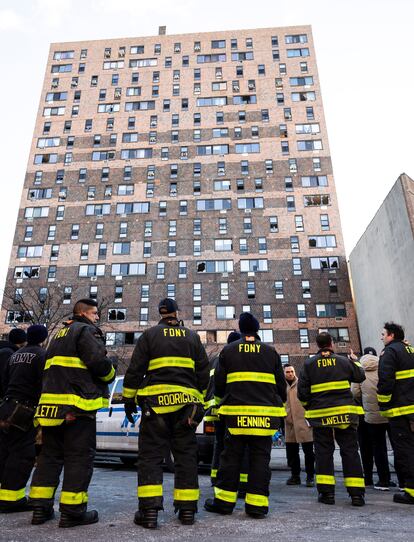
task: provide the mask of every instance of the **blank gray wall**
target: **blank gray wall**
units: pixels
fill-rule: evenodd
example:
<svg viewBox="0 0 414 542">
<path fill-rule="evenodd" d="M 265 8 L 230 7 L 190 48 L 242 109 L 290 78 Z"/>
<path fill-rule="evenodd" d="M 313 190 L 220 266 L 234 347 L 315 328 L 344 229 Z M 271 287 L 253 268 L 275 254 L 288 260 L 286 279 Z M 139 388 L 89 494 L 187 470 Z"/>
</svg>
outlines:
<svg viewBox="0 0 414 542">
<path fill-rule="evenodd" d="M 402 177 L 406 178 L 414 188 L 414 181 L 405 175 L 400 176 L 381 206 L 374 218 L 350 255 L 350 266 L 362 347 L 374 346 L 379 352 L 382 348 L 380 336 L 384 321 L 392 320 L 404 326 L 407 338 L 410 342 L 414 342 L 414 239 L 403 191 Z"/>
</svg>

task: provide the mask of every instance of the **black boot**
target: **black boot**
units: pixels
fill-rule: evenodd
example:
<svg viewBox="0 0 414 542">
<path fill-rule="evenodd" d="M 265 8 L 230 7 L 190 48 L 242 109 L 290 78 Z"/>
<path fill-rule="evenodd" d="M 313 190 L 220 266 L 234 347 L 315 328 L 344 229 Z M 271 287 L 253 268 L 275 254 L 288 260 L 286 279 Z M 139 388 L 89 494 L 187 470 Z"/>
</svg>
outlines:
<svg viewBox="0 0 414 542">
<path fill-rule="evenodd" d="M 393 499 L 394 502 L 404 504 L 414 505 L 414 499 L 411 495 L 406 492 L 402 493 L 398 493 L 394 494 Z"/>
<path fill-rule="evenodd" d="M 69 528 L 77 526 L 89 525 L 90 524 L 97 523 L 99 520 L 98 512 L 96 510 L 92 510 L 79 515 L 72 515 L 62 511 L 58 527 L 63 528 Z"/>
<path fill-rule="evenodd" d="M 228 515 L 232 514 L 232 509 L 226 509 L 221 507 L 217 504 L 213 498 L 212 498 L 205 500 L 204 508 L 209 512 L 217 513 L 223 515 Z"/>
<path fill-rule="evenodd" d="M 329 505 L 334 505 L 335 503 L 335 497 L 334 493 L 331 493 L 325 492 L 323 493 L 319 493 L 318 500 L 318 502 Z"/>
<path fill-rule="evenodd" d="M 286 485 L 299 485 L 301 484 L 301 480 L 299 475 L 293 475 L 286 481 Z"/>
<path fill-rule="evenodd" d="M 361 507 L 365 505 L 365 500 L 363 495 L 351 495 L 351 502 L 352 506 Z"/>
<path fill-rule="evenodd" d="M 0 513 L 5 513 L 5 514 L 18 512 L 31 511 L 33 510 L 33 505 L 28 502 L 26 498 L 24 498 L 16 502 L 4 502 L 0 506 Z"/>
<path fill-rule="evenodd" d="M 134 519 L 134 523 L 148 529 L 157 529 L 157 524 L 158 510 L 154 508 L 147 508 L 149 509 L 138 510 L 135 514 Z"/>
<path fill-rule="evenodd" d="M 306 481 L 306 487 L 314 487 L 315 485 L 314 481 L 314 477 L 312 476 L 307 476 Z"/>
<path fill-rule="evenodd" d="M 195 515 L 195 511 L 193 510 L 179 510 L 178 517 L 180 521 L 183 525 L 193 525 L 194 523 Z"/>
<path fill-rule="evenodd" d="M 32 525 L 38 525 L 43 524 L 47 521 L 52 519 L 55 517 L 54 510 L 52 506 L 47 507 L 39 506 L 34 506 L 33 514 L 31 522 Z"/>
</svg>

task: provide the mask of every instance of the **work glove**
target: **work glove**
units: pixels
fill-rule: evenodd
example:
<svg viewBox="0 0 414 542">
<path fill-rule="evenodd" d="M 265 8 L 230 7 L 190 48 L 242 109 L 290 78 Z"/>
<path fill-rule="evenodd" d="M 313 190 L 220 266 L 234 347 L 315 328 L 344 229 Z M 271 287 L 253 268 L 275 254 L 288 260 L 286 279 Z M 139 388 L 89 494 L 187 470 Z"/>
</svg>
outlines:
<svg viewBox="0 0 414 542">
<path fill-rule="evenodd" d="M 133 416 L 132 415 L 133 413 L 137 413 L 137 406 L 134 401 L 128 401 L 124 403 L 124 409 L 126 416 L 126 417 L 131 424 L 135 424 L 135 421 Z"/>
</svg>

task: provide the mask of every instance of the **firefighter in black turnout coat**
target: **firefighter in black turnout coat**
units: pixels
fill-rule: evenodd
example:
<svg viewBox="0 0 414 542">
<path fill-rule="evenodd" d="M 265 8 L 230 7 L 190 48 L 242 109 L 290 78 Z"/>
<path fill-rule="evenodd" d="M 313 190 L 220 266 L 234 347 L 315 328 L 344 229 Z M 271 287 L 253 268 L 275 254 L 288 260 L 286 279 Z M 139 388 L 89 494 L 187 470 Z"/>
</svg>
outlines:
<svg viewBox="0 0 414 542">
<path fill-rule="evenodd" d="M 61 518 L 58 527 L 70 527 L 98 522 L 98 513 L 94 510 L 87 512 L 88 488 L 93 472 L 93 464 L 96 448 L 96 413 L 100 408 L 108 406 L 108 384 L 115 379 L 115 369 L 110 359 L 106 357 L 106 350 L 102 332 L 95 324 L 99 318 L 96 300 L 83 299 L 74 304 L 74 315 L 54 336 L 48 348 L 41 395 L 35 418 L 42 427 L 43 445 L 31 483 L 30 496 L 34 504 L 32 524 L 41 524 L 53 517 L 53 506 L 54 496 L 62 469 L 65 469 L 60 501 Z"/>
<path fill-rule="evenodd" d="M 272 441 L 272 436 L 279 427 L 280 417 L 285 416 L 286 412 L 283 404 L 286 399 L 286 383 L 280 358 L 274 348 L 261 342 L 257 334 L 259 323 L 251 313 L 242 313 L 239 320 L 239 326 L 242 337 L 223 348 L 215 374 L 215 392 L 218 402 L 218 414 L 224 419 L 226 426 L 226 433 L 214 490 L 215 499 L 206 499 L 205 506 L 207 511 L 223 514 L 231 514 L 236 503 L 240 471 L 244 453 L 247 447 L 249 460 L 248 475 L 246 487 L 245 506 L 246 513 L 257 518 L 265 516 L 268 511 L 268 500 L 271 472 L 269 467 Z"/>
<path fill-rule="evenodd" d="M 335 484 L 333 455 L 336 441 L 340 448 L 344 477 L 344 484 L 352 500 L 352 506 L 361 506 L 365 504 L 364 500 L 365 486 L 361 461 L 358 450 L 357 430 L 358 420 L 358 415 L 363 413 L 362 407 L 357 406 L 350 390 L 351 382 L 360 383 L 365 380 L 365 375 L 360 363 L 334 353 L 332 336 L 328 333 L 324 332 L 317 335 L 316 341 L 319 349 L 319 353 L 306 361 L 300 374 L 298 385 L 298 397 L 305 409 L 305 417 L 313 427 L 316 464 L 316 481 L 319 494 L 319 502 L 326 504 L 334 504 Z"/>
<path fill-rule="evenodd" d="M 32 325 L 27 330 L 27 345 L 17 350 L 8 360 L 7 379 L 4 383 L 4 399 L 0 406 L 0 467 L 0 509 L 2 513 L 30 510 L 25 495 L 25 489 L 35 461 L 35 449 L 36 429 L 33 423 L 34 414 L 41 392 L 42 376 L 46 358 L 46 350 L 40 346 L 46 339 L 48 334 L 46 328 L 41 325 Z"/>
<path fill-rule="evenodd" d="M 139 338 L 133 353 L 130 365 L 125 375 L 123 393 L 127 418 L 133 423 L 132 413 L 137 412 L 136 403 L 140 405 L 142 412 L 139 437 L 138 466 L 138 489 L 139 509 L 135 515 L 135 523 L 146 528 L 157 528 L 157 511 L 163 509 L 162 466 L 165 457 L 171 448 L 175 461 L 174 506 L 181 522 L 187 525 L 193 523 L 199 497 L 197 463 L 197 444 L 195 430 L 204 415 L 204 403 L 206 399 L 209 382 L 209 364 L 207 356 L 198 334 L 183 326 L 177 318 L 178 306 L 174 299 L 166 298 L 158 303 L 161 319 L 157 325 L 145 331 Z"/>
</svg>

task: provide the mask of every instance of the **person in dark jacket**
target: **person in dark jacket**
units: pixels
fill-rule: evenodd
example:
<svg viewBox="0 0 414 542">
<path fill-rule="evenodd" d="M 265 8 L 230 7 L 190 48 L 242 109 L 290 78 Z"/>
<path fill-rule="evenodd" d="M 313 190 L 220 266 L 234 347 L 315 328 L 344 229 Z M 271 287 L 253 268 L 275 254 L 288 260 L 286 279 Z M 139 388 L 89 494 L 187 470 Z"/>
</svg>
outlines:
<svg viewBox="0 0 414 542">
<path fill-rule="evenodd" d="M 209 363 L 205 350 L 197 333 L 183 326 L 177 317 L 178 306 L 174 299 L 166 298 L 158 303 L 161 319 L 158 324 L 145 331 L 139 338 L 134 350 L 129 367 L 125 375 L 123 393 L 127 418 L 133 423 L 134 419 L 132 413 L 137 412 L 136 403 L 140 405 L 143 413 L 140 426 L 138 454 L 138 489 L 139 509 L 135 515 L 134 522 L 146 528 L 156 529 L 158 511 L 163 509 L 162 466 L 167 451 L 171 448 L 175 461 L 174 507 L 182 524 L 187 525 L 193 524 L 199 496 L 197 464 L 197 443 L 195 431 L 204 414 L 204 404 L 206 400 L 209 383 Z"/>
<path fill-rule="evenodd" d="M 41 524 L 53 517 L 53 501 L 61 472 L 64 467 L 64 475 L 60 501 L 61 514 L 59 527 L 70 527 L 98 522 L 98 513 L 94 510 L 87 512 L 88 488 L 93 472 L 93 464 L 96 448 L 96 411 L 108 405 L 109 390 L 107 385 L 115 379 L 115 369 L 112 362 L 107 356 L 103 334 L 96 324 L 99 319 L 96 300 L 81 299 L 74 306 L 74 315 L 54 336 L 47 350 L 47 359 L 44 372 L 42 392 L 36 412 L 35 419 L 42 426 L 43 444 L 31 484 L 30 497 L 34 505 L 32 524 Z"/>
<path fill-rule="evenodd" d="M 389 420 L 395 459 L 404 481 L 404 494 L 395 494 L 393 498 L 394 502 L 413 505 L 414 501 L 414 347 L 405 341 L 404 329 L 396 323 L 386 322 L 382 334 L 382 339 L 384 347 L 379 360 L 377 396 L 381 414 Z"/>
<path fill-rule="evenodd" d="M 32 325 L 27 330 L 27 346 L 18 349 L 10 358 L 8 364 L 8 380 L 4 400 L 0 408 L 0 423 L 3 427 L 0 442 L 0 512 L 4 513 L 28 510 L 32 509 L 25 496 L 25 489 L 35 461 L 35 447 L 36 429 L 33 423 L 33 417 L 41 392 L 42 375 L 46 357 L 46 351 L 41 345 L 46 339 L 48 334 L 46 328 L 41 325 Z"/>
<path fill-rule="evenodd" d="M 204 418 L 205 421 L 213 421 L 215 426 L 213 456 L 211 466 L 211 481 L 213 486 L 215 485 L 219 464 L 220 456 L 224 448 L 224 440 L 226 429 L 224 420 L 219 417 L 217 413 L 218 406 L 215 403 L 214 374 L 218 364 L 220 354 L 216 354 L 210 361 L 210 381 L 211 389 L 209 409 Z M 243 460 L 239 479 L 238 498 L 245 498 L 245 492 L 248 475 L 248 454 L 246 450 Z M 240 333 L 233 331 L 227 336 L 227 345 L 241 338 Z"/>
<path fill-rule="evenodd" d="M 237 489 L 243 456 L 247 447 L 249 456 L 249 466 L 245 500 L 245 509 L 247 514 L 255 518 L 264 517 L 268 511 L 268 500 L 271 472 L 269 467 L 273 435 L 279 427 L 280 417 L 285 416 L 286 412 L 283 404 L 286 399 L 286 383 L 280 358 L 274 348 L 261 342 L 258 335 L 259 323 L 251 313 L 241 313 L 239 321 L 239 327 L 242 337 L 223 348 L 215 374 L 215 389 L 219 407 L 218 414 L 224 418 L 227 430 L 214 489 L 214 499 L 207 499 L 204 506 L 207 511 L 222 514 L 231 514 L 237 501 Z"/>
<path fill-rule="evenodd" d="M 0 341 L 0 401 L 4 397 L 7 384 L 8 374 L 8 361 L 12 354 L 25 345 L 27 340 L 26 333 L 23 329 L 15 328 L 9 332 L 8 339 Z"/>
<path fill-rule="evenodd" d="M 345 485 L 351 498 L 352 506 L 362 506 L 366 503 L 364 499 L 365 487 L 362 466 L 358 450 L 357 429 L 358 415 L 363 413 L 363 408 L 357 405 L 350 390 L 352 381 L 358 383 L 365 381 L 365 375 L 360 363 L 334 353 L 332 336 L 328 333 L 324 332 L 317 335 L 316 342 L 319 349 L 318 354 L 306 360 L 300 374 L 298 385 L 298 397 L 305 409 L 305 418 L 309 421 L 313 428 L 316 463 L 316 481 L 319 494 L 319 502 L 332 505 L 335 503 L 335 484 L 333 455 L 336 441 L 340 447 Z"/>
</svg>

